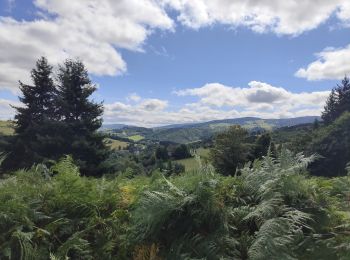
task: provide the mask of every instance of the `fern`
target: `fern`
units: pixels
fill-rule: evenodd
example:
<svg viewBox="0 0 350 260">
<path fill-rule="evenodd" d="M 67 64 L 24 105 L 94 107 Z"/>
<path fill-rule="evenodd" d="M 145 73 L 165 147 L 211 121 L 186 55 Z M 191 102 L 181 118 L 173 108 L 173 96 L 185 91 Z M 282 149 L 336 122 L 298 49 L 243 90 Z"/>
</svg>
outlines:
<svg viewBox="0 0 350 260">
<path fill-rule="evenodd" d="M 262 159 L 246 164 L 239 174 L 233 177 L 224 177 L 216 174 L 210 165 L 202 164 L 199 170 L 167 178 L 160 173 L 156 173 L 151 177 L 139 176 L 132 178 L 118 177 L 114 179 L 98 179 L 82 177 L 70 157 L 65 157 L 50 169 L 42 165 L 36 165 L 27 170 L 20 170 L 0 180 L 0 259 L 50 259 L 54 260 L 79 259 L 288 259 L 319 259 L 326 258 L 349 259 L 350 227 L 348 200 L 350 192 L 350 177 L 346 176 L 332 179 L 309 177 L 307 173 L 307 165 L 314 160 L 315 156 L 307 157 L 301 154 L 294 154 L 283 148 L 280 154 L 273 158 L 270 153 Z"/>
</svg>

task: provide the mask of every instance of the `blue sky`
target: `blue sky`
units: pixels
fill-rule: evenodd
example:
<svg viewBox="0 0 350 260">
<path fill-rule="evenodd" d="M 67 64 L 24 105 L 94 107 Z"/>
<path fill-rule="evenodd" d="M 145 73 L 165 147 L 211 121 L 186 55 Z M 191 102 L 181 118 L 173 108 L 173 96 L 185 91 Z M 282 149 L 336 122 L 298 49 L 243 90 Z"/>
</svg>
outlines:
<svg viewBox="0 0 350 260">
<path fill-rule="evenodd" d="M 0 0 L 0 72 L 0 118 L 7 119 L 14 115 L 8 104 L 16 104 L 18 92 L 17 80 L 30 81 L 28 73 L 39 56 L 44 55 L 54 64 L 62 62 L 65 58 L 78 57 L 83 60 L 90 72 L 93 80 L 99 87 L 93 99 L 105 102 L 105 122 L 134 124 L 148 126 L 246 116 L 258 116 L 266 118 L 273 118 L 309 115 L 319 115 L 329 91 L 344 75 L 350 72 L 350 4 L 342 0 L 332 2 L 319 0 L 316 7 L 311 0 L 293 7 L 293 0 L 286 0 L 285 6 L 275 7 L 274 1 L 251 5 L 241 5 L 242 1 L 232 1 L 232 6 L 223 0 L 205 1 L 162 0 L 156 1 L 144 0 L 116 1 L 109 0 L 95 1 L 77 0 L 73 6 L 69 0 L 40 0 L 34 1 Z"/>
</svg>

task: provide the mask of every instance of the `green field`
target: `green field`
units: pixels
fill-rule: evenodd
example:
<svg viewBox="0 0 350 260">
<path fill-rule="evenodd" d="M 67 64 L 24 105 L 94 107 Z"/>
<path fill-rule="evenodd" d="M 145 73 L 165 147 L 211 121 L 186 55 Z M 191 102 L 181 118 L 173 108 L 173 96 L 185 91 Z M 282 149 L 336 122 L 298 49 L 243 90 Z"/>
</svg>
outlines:
<svg viewBox="0 0 350 260">
<path fill-rule="evenodd" d="M 135 142 L 139 141 L 143 139 L 144 139 L 144 137 L 140 135 L 134 135 L 130 136 L 127 138 Z"/>
<path fill-rule="evenodd" d="M 13 122 L 9 121 L 0 121 L 0 135 L 4 135 L 8 136 L 9 135 L 13 135 L 14 133 Z"/>
<path fill-rule="evenodd" d="M 186 171 L 191 171 L 195 170 L 199 168 L 199 164 L 194 156 L 193 158 L 189 158 L 180 160 L 176 160 L 175 162 L 179 163 L 185 166 Z M 201 148 L 200 148 L 195 151 L 195 152 L 200 158 L 202 162 L 208 161 L 207 160 L 209 156 L 209 149 Z"/>
<path fill-rule="evenodd" d="M 116 140 L 108 138 L 107 139 L 106 137 L 105 142 L 107 145 L 108 146 L 113 150 L 119 150 L 119 146 L 121 149 L 125 149 L 128 145 L 128 143 L 127 142 L 119 141 L 121 140 Z"/>
</svg>

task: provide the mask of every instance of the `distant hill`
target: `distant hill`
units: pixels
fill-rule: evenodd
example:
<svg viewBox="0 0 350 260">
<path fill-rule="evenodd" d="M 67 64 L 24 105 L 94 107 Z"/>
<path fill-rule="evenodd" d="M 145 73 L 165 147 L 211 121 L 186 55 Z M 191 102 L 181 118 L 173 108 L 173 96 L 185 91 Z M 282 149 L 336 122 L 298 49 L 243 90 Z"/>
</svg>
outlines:
<svg viewBox="0 0 350 260">
<path fill-rule="evenodd" d="M 184 128 L 190 128 L 208 125 L 246 125 L 259 125 L 263 123 L 276 127 L 294 126 L 295 125 L 310 123 L 316 119 L 320 120 L 320 117 L 316 116 L 306 116 L 304 117 L 289 118 L 281 119 L 264 119 L 256 117 L 246 117 L 230 119 L 214 120 L 206 122 L 196 123 L 167 125 L 165 126 L 159 127 L 156 129 L 163 129 Z"/>
<path fill-rule="evenodd" d="M 129 126 L 125 124 L 103 124 L 101 128 L 99 129 L 102 130 L 106 130 L 121 129 Z"/>
<path fill-rule="evenodd" d="M 102 126 L 100 130 L 105 132 L 112 133 L 135 142 L 145 139 L 168 142 L 179 143 L 188 143 L 210 138 L 214 135 L 225 130 L 232 125 L 240 125 L 246 128 L 250 131 L 255 131 L 264 130 L 271 131 L 279 128 L 290 127 L 300 125 L 313 123 L 316 119 L 320 120 L 320 118 L 316 116 L 308 116 L 302 117 L 280 119 L 263 119 L 255 117 L 247 117 L 231 119 L 216 120 L 205 122 L 189 124 L 180 124 L 170 125 L 154 128 L 149 128 L 133 126 L 122 124 L 106 124 Z M 5 136 L 11 135 L 14 133 L 13 124 L 11 121 L 0 121 L 0 135 Z"/>
<path fill-rule="evenodd" d="M 263 119 L 255 117 L 248 117 L 232 119 L 216 120 L 206 122 L 190 124 L 180 124 L 170 125 L 154 128 L 148 128 L 128 126 L 121 127 L 109 130 L 123 137 L 132 137 L 136 135 L 141 136 L 146 139 L 161 141 L 169 141 L 179 143 L 189 143 L 212 137 L 214 135 L 225 130 L 232 125 L 240 125 L 246 128 L 250 131 L 257 131 L 264 130 L 271 131 L 278 128 L 284 127 L 288 127 L 303 124 L 311 123 L 320 118 L 316 116 L 307 116 L 303 117 L 280 119 Z"/>
<path fill-rule="evenodd" d="M 175 125 L 172 127 L 171 125 L 160 128 L 155 129 L 153 138 L 163 141 L 171 141 L 179 143 L 186 143 L 193 142 L 207 138 L 209 138 L 216 134 L 225 130 L 232 125 L 240 125 L 246 128 L 250 131 L 255 131 L 264 130 L 271 131 L 278 128 L 284 127 L 288 127 L 303 124 L 311 123 L 320 118 L 316 116 L 305 116 L 307 117 L 302 117 L 282 119 L 263 119 L 255 117 L 248 117 L 232 119 L 216 120 L 201 123 L 180 125 Z"/>
</svg>

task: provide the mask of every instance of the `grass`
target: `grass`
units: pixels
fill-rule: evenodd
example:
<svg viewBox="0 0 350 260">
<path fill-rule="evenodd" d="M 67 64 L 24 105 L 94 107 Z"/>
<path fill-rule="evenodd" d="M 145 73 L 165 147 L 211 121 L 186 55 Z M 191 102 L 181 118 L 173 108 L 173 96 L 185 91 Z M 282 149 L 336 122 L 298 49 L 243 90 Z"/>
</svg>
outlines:
<svg viewBox="0 0 350 260">
<path fill-rule="evenodd" d="M 128 138 L 133 141 L 136 142 L 141 140 L 145 138 L 144 137 L 140 135 L 131 135 L 133 136 L 129 136 Z"/>
<path fill-rule="evenodd" d="M 191 157 L 193 158 L 189 158 L 180 160 L 176 160 L 175 162 L 179 163 L 185 166 L 186 171 L 193 171 L 199 169 L 199 165 L 195 157 Z M 202 161 L 204 162 L 208 160 L 209 156 L 209 149 L 201 148 L 200 148 L 195 151 L 197 155 L 199 155 Z"/>
<path fill-rule="evenodd" d="M 107 145 L 108 146 L 113 150 L 119 150 L 119 146 L 121 149 L 125 149 L 128 145 L 128 144 L 129 143 L 118 140 L 116 140 L 108 138 L 106 138 L 105 141 Z"/>
<path fill-rule="evenodd" d="M 4 135 L 8 136 L 9 135 L 13 135 L 14 133 L 13 122 L 9 121 L 0 121 L 0 135 Z"/>
</svg>

